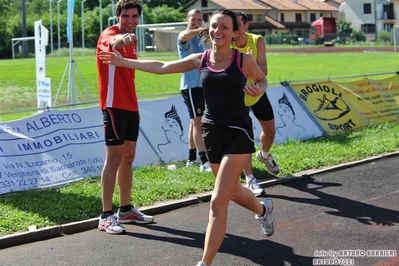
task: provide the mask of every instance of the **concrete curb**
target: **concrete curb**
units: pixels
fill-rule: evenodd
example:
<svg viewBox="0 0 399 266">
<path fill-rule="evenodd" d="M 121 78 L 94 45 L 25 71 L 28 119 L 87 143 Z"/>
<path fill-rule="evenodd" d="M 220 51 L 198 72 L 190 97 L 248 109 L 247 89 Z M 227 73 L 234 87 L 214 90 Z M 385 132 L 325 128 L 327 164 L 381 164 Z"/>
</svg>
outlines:
<svg viewBox="0 0 399 266">
<path fill-rule="evenodd" d="M 93 218 L 87 220 L 75 222 L 57 226 L 43 228 L 32 232 L 26 232 L 9 235 L 0 238 L 0 249 L 48 239 L 78 233 L 84 231 L 93 229 L 98 226 L 98 218 Z M 269 179 L 258 183 L 263 187 L 267 187 L 309 177 L 309 176 L 343 169 L 375 161 L 380 159 L 399 156 L 399 152 L 394 152 L 392 153 L 386 154 L 368 158 L 354 162 L 340 164 L 340 165 L 314 170 L 307 170 L 290 176 L 270 178 Z M 198 194 L 191 195 L 183 199 L 167 201 L 166 202 L 156 203 L 151 206 L 140 208 L 140 210 L 150 215 L 154 215 L 167 212 L 176 209 L 203 202 L 210 201 L 212 191 Z"/>
</svg>

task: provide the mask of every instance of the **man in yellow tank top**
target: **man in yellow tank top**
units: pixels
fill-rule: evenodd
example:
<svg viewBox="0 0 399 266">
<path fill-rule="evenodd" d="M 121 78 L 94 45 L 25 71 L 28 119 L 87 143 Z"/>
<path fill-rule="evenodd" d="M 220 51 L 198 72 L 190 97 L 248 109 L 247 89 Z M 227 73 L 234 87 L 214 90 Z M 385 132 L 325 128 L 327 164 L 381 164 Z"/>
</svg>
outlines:
<svg viewBox="0 0 399 266">
<path fill-rule="evenodd" d="M 247 95 L 245 95 L 245 102 L 247 106 L 249 106 L 261 125 L 262 131 L 260 135 L 261 144 L 261 150 L 256 153 L 256 157 L 260 162 L 264 163 L 267 169 L 271 174 L 276 175 L 279 173 L 279 168 L 270 153 L 270 149 L 274 141 L 276 131 L 275 126 L 274 115 L 272 107 L 266 93 L 255 98 Z M 253 55 L 262 71 L 267 75 L 267 70 L 266 47 L 265 41 L 262 36 L 246 32 L 249 26 L 248 19 L 245 13 L 241 11 L 236 11 L 239 27 L 239 34 L 235 39 L 234 45 L 231 46 L 243 53 L 248 53 Z M 246 177 L 247 187 L 257 196 L 261 195 L 264 192 L 262 187 L 257 182 L 252 171 L 252 160 L 251 157 L 244 169 L 244 173 Z M 248 79 L 249 84 L 253 82 Z"/>
</svg>

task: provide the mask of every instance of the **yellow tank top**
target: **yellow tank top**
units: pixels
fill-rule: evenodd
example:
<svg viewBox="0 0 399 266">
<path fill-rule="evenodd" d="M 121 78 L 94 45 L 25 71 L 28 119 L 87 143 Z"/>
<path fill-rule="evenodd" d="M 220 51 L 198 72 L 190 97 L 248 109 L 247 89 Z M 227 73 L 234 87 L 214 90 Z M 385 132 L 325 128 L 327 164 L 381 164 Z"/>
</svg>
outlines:
<svg viewBox="0 0 399 266">
<path fill-rule="evenodd" d="M 247 38 L 247 42 L 245 46 L 243 47 L 238 47 L 234 44 L 231 45 L 231 47 L 236 49 L 242 53 L 247 53 L 248 48 L 250 48 L 255 59 L 257 58 L 258 51 L 257 50 L 257 45 L 258 39 L 262 37 L 259 35 L 254 34 L 250 33 L 246 33 Z M 251 106 L 255 104 L 260 98 L 263 94 L 260 95 L 256 97 L 248 96 L 250 95 L 245 94 L 244 100 L 246 106 Z M 247 82 L 251 84 L 254 83 L 252 79 L 248 77 Z"/>
</svg>

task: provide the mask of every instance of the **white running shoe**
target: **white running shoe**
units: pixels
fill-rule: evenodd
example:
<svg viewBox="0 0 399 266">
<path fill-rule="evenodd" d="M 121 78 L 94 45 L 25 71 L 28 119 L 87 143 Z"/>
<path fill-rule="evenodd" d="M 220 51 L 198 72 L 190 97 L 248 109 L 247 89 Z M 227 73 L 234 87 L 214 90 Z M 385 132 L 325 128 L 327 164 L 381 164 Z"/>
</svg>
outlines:
<svg viewBox="0 0 399 266">
<path fill-rule="evenodd" d="M 200 171 L 203 172 L 212 172 L 212 171 L 209 161 L 207 161 L 207 162 L 201 165 L 200 167 Z"/>
<path fill-rule="evenodd" d="M 278 166 L 274 160 L 273 156 L 269 153 L 269 156 L 266 158 L 263 157 L 261 151 L 258 151 L 256 154 L 256 158 L 261 162 L 265 164 L 268 171 L 273 174 L 276 175 L 280 172 Z"/>
<path fill-rule="evenodd" d="M 113 234 L 118 234 L 122 233 L 126 231 L 124 226 L 121 225 L 117 220 L 114 214 L 109 216 L 103 219 L 102 220 L 101 215 L 99 219 L 99 223 L 98 227 L 100 231 L 105 231 L 106 233 Z"/>
<path fill-rule="evenodd" d="M 256 179 L 255 178 L 251 178 L 247 183 L 247 188 L 251 190 L 255 196 L 259 196 L 263 194 L 264 193 L 264 189 L 258 184 Z"/>
<path fill-rule="evenodd" d="M 186 166 L 187 167 L 191 167 L 196 166 L 201 164 L 200 160 L 197 158 L 197 159 L 192 161 L 188 160 L 187 159 Z"/>
<path fill-rule="evenodd" d="M 271 214 L 274 208 L 272 200 L 269 198 L 267 198 L 260 202 L 265 208 L 265 214 L 262 216 L 255 215 L 255 220 L 256 218 L 259 222 L 262 228 L 263 232 L 264 235 L 268 236 L 268 237 L 273 235 L 276 229 L 276 224 L 275 220 L 272 216 Z"/>
<path fill-rule="evenodd" d="M 152 216 L 146 215 L 142 213 L 134 207 L 132 207 L 132 209 L 130 211 L 126 212 L 121 212 L 119 208 L 117 214 L 117 219 L 119 223 L 131 223 L 146 224 L 150 223 L 154 221 L 154 217 Z"/>
</svg>

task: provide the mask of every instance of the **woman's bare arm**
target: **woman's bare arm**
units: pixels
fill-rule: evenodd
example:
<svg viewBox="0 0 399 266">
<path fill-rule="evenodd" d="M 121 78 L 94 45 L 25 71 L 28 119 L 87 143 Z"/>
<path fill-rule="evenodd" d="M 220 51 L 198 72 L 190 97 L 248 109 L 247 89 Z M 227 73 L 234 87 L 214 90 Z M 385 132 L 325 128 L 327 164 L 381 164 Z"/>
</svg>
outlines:
<svg viewBox="0 0 399 266">
<path fill-rule="evenodd" d="M 255 97 L 265 92 L 266 89 L 268 85 L 268 82 L 266 77 L 264 73 L 259 67 L 255 59 L 252 55 L 247 54 L 243 54 L 243 69 L 244 73 L 246 73 L 248 77 L 249 77 L 255 82 L 252 84 L 247 84 L 244 89 L 244 92 L 249 95 Z"/>
<path fill-rule="evenodd" d="M 120 67 L 124 67 L 143 71 L 156 74 L 162 74 L 179 73 L 186 72 L 191 70 L 198 69 L 202 53 L 193 54 L 182 59 L 168 62 L 165 62 L 157 60 L 142 60 L 128 59 L 123 57 L 117 50 L 113 48 L 113 52 L 101 51 L 99 55 L 99 59 L 106 64 L 112 64 Z"/>
</svg>

